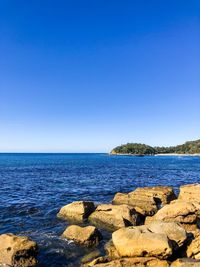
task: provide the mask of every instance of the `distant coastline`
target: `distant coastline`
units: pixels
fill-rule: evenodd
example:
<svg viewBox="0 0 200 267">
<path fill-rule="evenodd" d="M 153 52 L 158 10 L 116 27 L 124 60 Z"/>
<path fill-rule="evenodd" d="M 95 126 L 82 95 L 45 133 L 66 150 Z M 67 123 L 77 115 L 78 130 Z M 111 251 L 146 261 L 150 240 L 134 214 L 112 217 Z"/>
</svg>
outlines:
<svg viewBox="0 0 200 267">
<path fill-rule="evenodd" d="M 129 143 L 118 146 L 111 150 L 110 154 L 113 155 L 122 155 L 131 156 L 129 155 L 136 156 L 200 156 L 200 139 L 198 139 L 199 140 L 185 142 L 185 143 L 180 145 L 167 147 L 161 147 L 157 146 L 153 147 L 145 144 L 137 143 Z"/>
<path fill-rule="evenodd" d="M 119 153 L 109 153 L 109 155 L 126 156 L 133 156 L 137 157 L 150 156 L 183 156 L 188 157 L 193 156 L 191 157 L 200 156 L 200 153 L 192 154 L 186 154 L 170 153 L 165 153 L 150 155 L 137 154 Z"/>
</svg>

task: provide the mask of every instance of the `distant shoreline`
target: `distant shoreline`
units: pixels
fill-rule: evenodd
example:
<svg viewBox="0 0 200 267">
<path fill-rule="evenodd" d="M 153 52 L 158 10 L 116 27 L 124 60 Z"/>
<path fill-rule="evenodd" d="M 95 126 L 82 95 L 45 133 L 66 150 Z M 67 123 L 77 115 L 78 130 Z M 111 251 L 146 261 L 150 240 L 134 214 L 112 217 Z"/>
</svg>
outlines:
<svg viewBox="0 0 200 267">
<path fill-rule="evenodd" d="M 199 153 L 195 154 L 186 154 L 170 153 L 164 153 L 151 155 L 145 154 L 129 154 L 125 153 L 127 154 L 123 153 L 125 154 L 121 153 L 109 153 L 109 155 L 125 156 L 133 156 L 137 157 L 150 156 L 190 156 L 188 157 L 193 156 L 200 156 L 200 154 Z"/>
</svg>

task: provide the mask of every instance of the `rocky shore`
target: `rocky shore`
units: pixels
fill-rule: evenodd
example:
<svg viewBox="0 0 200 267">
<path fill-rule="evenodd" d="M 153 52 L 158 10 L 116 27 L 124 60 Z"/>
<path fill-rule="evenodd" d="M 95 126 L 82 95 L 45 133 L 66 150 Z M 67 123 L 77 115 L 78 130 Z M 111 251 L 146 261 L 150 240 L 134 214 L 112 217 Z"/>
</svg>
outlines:
<svg viewBox="0 0 200 267">
<path fill-rule="evenodd" d="M 62 207 L 58 213 L 58 217 L 66 221 L 70 224 L 64 231 L 60 238 L 71 240 L 80 246 L 95 247 L 94 253 L 85 256 L 82 262 L 82 267 L 159 267 L 200 267 L 200 184 L 185 185 L 180 187 L 180 194 L 176 196 L 172 187 L 162 186 L 138 188 L 130 193 L 116 193 L 111 203 L 101 204 L 97 205 L 90 201 L 81 201 L 73 202 Z M 36 243 L 28 238 L 5 233 L 0 236 L 0 266 L 5 266 L 24 267 L 33 266 L 37 264 L 38 247 Z M 98 246 L 103 240 L 102 230 L 112 232 L 112 239 L 104 245 L 104 252 L 98 250 Z"/>
</svg>

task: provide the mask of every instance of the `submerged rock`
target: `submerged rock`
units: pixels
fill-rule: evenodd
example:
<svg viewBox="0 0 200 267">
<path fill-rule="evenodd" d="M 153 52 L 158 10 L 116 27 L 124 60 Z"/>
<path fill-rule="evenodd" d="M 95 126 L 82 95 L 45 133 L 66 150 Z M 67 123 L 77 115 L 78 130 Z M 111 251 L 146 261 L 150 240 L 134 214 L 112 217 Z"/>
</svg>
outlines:
<svg viewBox="0 0 200 267">
<path fill-rule="evenodd" d="M 81 260 L 81 263 L 84 264 L 88 263 L 99 257 L 100 257 L 101 253 L 99 250 L 95 250 L 91 252 L 90 253 L 85 255 Z"/>
<path fill-rule="evenodd" d="M 64 219 L 74 221 L 81 222 L 88 218 L 89 215 L 95 210 L 95 206 L 93 202 L 87 201 L 76 201 L 62 207 L 59 212 L 58 215 L 58 217 L 62 217 Z"/>
<path fill-rule="evenodd" d="M 114 197 L 112 203 L 116 205 L 122 204 L 126 204 L 131 206 L 135 208 L 137 212 L 145 216 L 150 215 L 150 216 L 155 214 L 159 208 L 159 207 L 164 205 L 177 198 L 176 197 L 174 193 L 174 192 L 172 187 L 164 186 L 157 186 L 155 187 L 150 187 L 138 188 L 134 191 L 126 194 L 121 193 L 117 193 Z"/>
<path fill-rule="evenodd" d="M 126 205 L 120 205 L 104 204 L 100 204 L 96 209 L 89 217 L 89 221 L 93 224 L 98 226 L 102 228 L 106 228 L 110 230 L 115 230 L 124 227 L 132 225 L 136 225 L 137 217 L 137 213 L 136 215 L 135 210 Z"/>
<path fill-rule="evenodd" d="M 115 247 L 117 251 L 121 257 L 156 257 L 162 259 L 166 259 L 172 255 L 172 246 L 166 234 L 164 233 L 156 233 L 152 232 L 145 226 L 138 226 L 136 227 L 129 227 L 120 229 L 116 231 L 112 234 L 112 239 Z"/>
<path fill-rule="evenodd" d="M 38 251 L 38 249 L 37 244 L 33 241 L 32 241 L 27 237 L 17 236 L 13 234 L 4 234 L 0 235 L 0 264 L 17 267 L 24 267 L 33 266 L 37 264 L 36 256 Z"/>
<path fill-rule="evenodd" d="M 97 245 L 102 238 L 102 236 L 98 229 L 96 227 L 92 226 L 81 227 L 76 225 L 72 225 L 68 227 L 67 228 L 64 232 L 63 231 L 62 237 L 72 240 L 77 243 L 82 245 L 89 246 Z"/>
</svg>

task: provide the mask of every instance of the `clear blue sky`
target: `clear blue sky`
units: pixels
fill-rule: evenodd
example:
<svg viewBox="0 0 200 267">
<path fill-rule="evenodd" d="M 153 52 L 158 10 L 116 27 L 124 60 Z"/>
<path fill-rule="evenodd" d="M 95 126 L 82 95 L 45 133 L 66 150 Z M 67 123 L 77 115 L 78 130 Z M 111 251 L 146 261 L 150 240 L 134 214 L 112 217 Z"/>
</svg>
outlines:
<svg viewBox="0 0 200 267">
<path fill-rule="evenodd" d="M 75 152 L 107 152 L 113 147 L 122 143 L 131 142 L 140 142 L 152 145 L 169 145 L 200 138 L 200 0 L 187 0 L 122 0 L 55 0 L 0 0 L 0 151 Z"/>
</svg>

